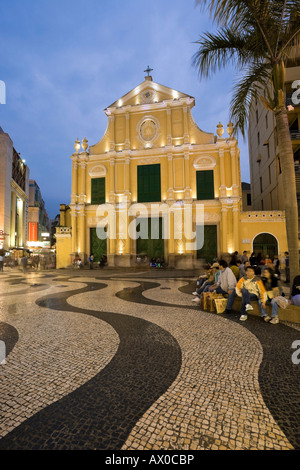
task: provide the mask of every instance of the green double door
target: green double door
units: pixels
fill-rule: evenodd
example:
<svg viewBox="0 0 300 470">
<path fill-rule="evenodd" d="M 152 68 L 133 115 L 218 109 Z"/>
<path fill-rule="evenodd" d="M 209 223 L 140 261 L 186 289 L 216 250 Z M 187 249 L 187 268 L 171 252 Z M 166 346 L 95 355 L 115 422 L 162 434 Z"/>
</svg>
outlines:
<svg viewBox="0 0 300 470">
<path fill-rule="evenodd" d="M 260 253 L 263 257 L 267 255 L 269 255 L 273 260 L 274 256 L 274 255 L 278 255 L 278 244 L 276 239 L 272 234 L 266 233 L 262 233 L 255 237 L 254 241 L 253 242 L 253 250 L 256 255 Z"/>
<path fill-rule="evenodd" d="M 203 227 L 204 229 L 204 234 L 203 247 L 197 250 L 197 259 L 204 259 L 207 263 L 211 263 L 214 259 L 218 257 L 218 247 L 217 226 L 215 225 L 207 225 Z M 198 225 L 196 231 L 197 235 L 197 239 L 201 239 L 200 233 L 201 229 Z"/>
<path fill-rule="evenodd" d="M 137 232 L 143 232 L 147 234 L 147 238 L 138 238 L 136 241 L 136 255 L 147 255 L 149 260 L 153 258 L 164 258 L 164 250 L 163 227 L 162 218 L 145 218 L 143 219 L 138 219 L 137 224 Z"/>
<path fill-rule="evenodd" d="M 96 230 L 96 228 L 90 228 L 90 253 L 94 253 L 94 261 L 98 262 L 101 258 L 103 255 L 107 256 L 107 239 L 102 239 L 98 238 Z"/>
</svg>

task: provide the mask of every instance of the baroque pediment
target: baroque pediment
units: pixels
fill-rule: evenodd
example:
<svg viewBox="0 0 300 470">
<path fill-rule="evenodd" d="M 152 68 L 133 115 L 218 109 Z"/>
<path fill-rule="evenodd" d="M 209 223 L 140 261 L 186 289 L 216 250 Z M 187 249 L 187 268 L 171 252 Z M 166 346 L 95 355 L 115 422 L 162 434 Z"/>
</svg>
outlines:
<svg viewBox="0 0 300 470">
<path fill-rule="evenodd" d="M 107 107 L 106 111 L 114 110 L 112 109 L 128 106 L 135 106 L 140 105 L 160 103 L 165 101 L 172 100 L 189 99 L 194 100 L 194 98 L 186 94 L 157 83 L 150 80 L 145 80 L 145 81 Z"/>
</svg>

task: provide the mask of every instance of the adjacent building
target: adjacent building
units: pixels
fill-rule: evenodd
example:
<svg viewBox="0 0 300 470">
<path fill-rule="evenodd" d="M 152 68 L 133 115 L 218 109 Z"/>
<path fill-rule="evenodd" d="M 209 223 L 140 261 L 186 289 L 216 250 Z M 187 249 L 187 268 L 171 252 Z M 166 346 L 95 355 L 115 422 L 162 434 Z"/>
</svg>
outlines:
<svg viewBox="0 0 300 470">
<path fill-rule="evenodd" d="M 40 188 L 35 180 L 31 179 L 29 182 L 29 197 L 28 220 L 28 241 L 27 246 L 30 248 L 34 248 L 41 247 L 45 246 L 50 247 L 50 223 L 48 215 L 45 207 L 45 203 L 42 197 Z"/>
<path fill-rule="evenodd" d="M 10 136 L 0 128 L 0 247 L 7 251 L 10 250 L 22 250 L 26 248 L 28 233 L 28 207 L 29 185 L 29 169 L 14 147 Z"/>
<path fill-rule="evenodd" d="M 137 257 L 150 260 L 158 257 L 165 260 L 169 267 L 197 266 L 204 260 L 209 261 L 234 251 L 267 251 L 270 255 L 283 253 L 287 248 L 284 210 L 252 210 L 243 211 L 240 166 L 240 152 L 237 140 L 232 136 L 233 126 L 230 122 L 225 130 L 220 122 L 217 126 L 216 133 L 202 131 L 197 125 L 192 115 L 195 99 L 189 95 L 157 83 L 148 75 L 142 83 L 105 109 L 108 120 L 106 132 L 99 142 L 89 147 L 86 139 L 75 141 L 75 151 L 72 155 L 72 187 L 70 204 L 61 204 L 60 225 L 56 230 L 58 268 L 69 266 L 77 257 L 86 262 L 91 252 L 98 261 L 105 255 L 109 266 L 130 266 L 136 262 Z"/>
<path fill-rule="evenodd" d="M 251 187 L 250 183 L 242 182 L 242 205 L 243 211 L 251 211 L 252 209 L 252 200 Z"/>
<path fill-rule="evenodd" d="M 252 103 L 249 124 L 248 138 L 249 146 L 249 153 L 251 188 L 253 210 L 284 210 L 285 205 L 284 201 L 286 196 L 283 191 L 281 168 L 278 145 L 278 139 L 274 112 L 268 111 L 259 99 Z M 297 60 L 289 63 L 286 70 L 286 105 L 288 109 L 288 116 L 294 156 L 298 202 L 299 214 L 300 220 L 300 99 L 295 87 L 295 82 L 300 80 L 300 57 Z"/>
</svg>

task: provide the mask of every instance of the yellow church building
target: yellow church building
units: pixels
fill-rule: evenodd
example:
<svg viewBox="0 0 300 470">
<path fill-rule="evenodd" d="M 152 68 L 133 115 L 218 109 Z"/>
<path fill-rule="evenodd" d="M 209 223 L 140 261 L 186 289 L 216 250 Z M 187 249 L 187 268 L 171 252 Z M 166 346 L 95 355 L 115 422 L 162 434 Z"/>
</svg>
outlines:
<svg viewBox="0 0 300 470">
<path fill-rule="evenodd" d="M 71 204 L 61 204 L 60 225 L 56 230 L 57 268 L 68 267 L 78 257 L 85 263 L 92 252 L 97 262 L 104 255 L 109 266 L 131 266 L 136 264 L 137 258 L 147 259 L 160 258 L 170 267 L 198 267 L 203 260 L 209 262 L 228 253 L 245 251 L 280 256 L 287 250 L 285 211 L 257 211 L 243 212 L 240 166 L 240 153 L 237 140 L 232 136 L 233 126 L 230 122 L 224 130 L 222 123 L 217 124 L 216 134 L 202 131 L 195 122 L 192 115 L 195 99 L 191 96 L 154 82 L 151 76 L 146 76 L 142 83 L 105 109 L 108 120 L 107 128 L 101 140 L 94 145 L 89 146 L 87 139 L 75 141 L 75 151 L 72 155 L 72 185 Z"/>
</svg>

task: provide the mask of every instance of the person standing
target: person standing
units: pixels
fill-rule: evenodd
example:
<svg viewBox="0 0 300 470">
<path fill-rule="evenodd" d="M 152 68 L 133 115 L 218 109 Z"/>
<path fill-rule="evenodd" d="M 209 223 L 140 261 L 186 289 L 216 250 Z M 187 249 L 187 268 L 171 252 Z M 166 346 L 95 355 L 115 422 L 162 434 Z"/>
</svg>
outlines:
<svg viewBox="0 0 300 470">
<path fill-rule="evenodd" d="M 246 276 L 246 270 L 245 270 L 247 266 L 250 266 L 250 261 L 245 261 L 245 263 L 243 264 L 238 265 L 240 275 L 239 273 L 239 279 L 241 279 L 241 278 Z"/>
<path fill-rule="evenodd" d="M 93 253 L 91 253 L 89 257 L 90 269 L 91 270 L 93 269 L 94 257 Z"/>
<path fill-rule="evenodd" d="M 273 262 L 274 266 L 275 273 L 277 276 L 279 280 L 280 278 L 280 274 L 281 276 L 280 269 L 280 261 L 278 257 L 275 253 Z"/>
<path fill-rule="evenodd" d="M 245 264 L 248 260 L 249 262 L 248 253 L 245 249 L 245 252 L 244 250 L 240 260 L 241 262 L 241 264 Z"/>
<path fill-rule="evenodd" d="M 256 266 L 258 264 L 257 257 L 254 252 L 253 252 L 250 257 L 250 265 L 252 266 Z"/>
<path fill-rule="evenodd" d="M 4 261 L 4 257 L 1 253 L 0 255 L 0 271 L 3 272 Z"/>
<path fill-rule="evenodd" d="M 290 283 L 290 277 L 289 260 L 289 253 L 287 252 L 283 253 L 285 254 L 285 270 L 286 278 L 285 283 Z"/>
<path fill-rule="evenodd" d="M 27 257 L 24 255 L 21 259 L 21 265 L 23 273 L 26 273 L 27 265 L 27 261 L 28 263 Z"/>
</svg>

